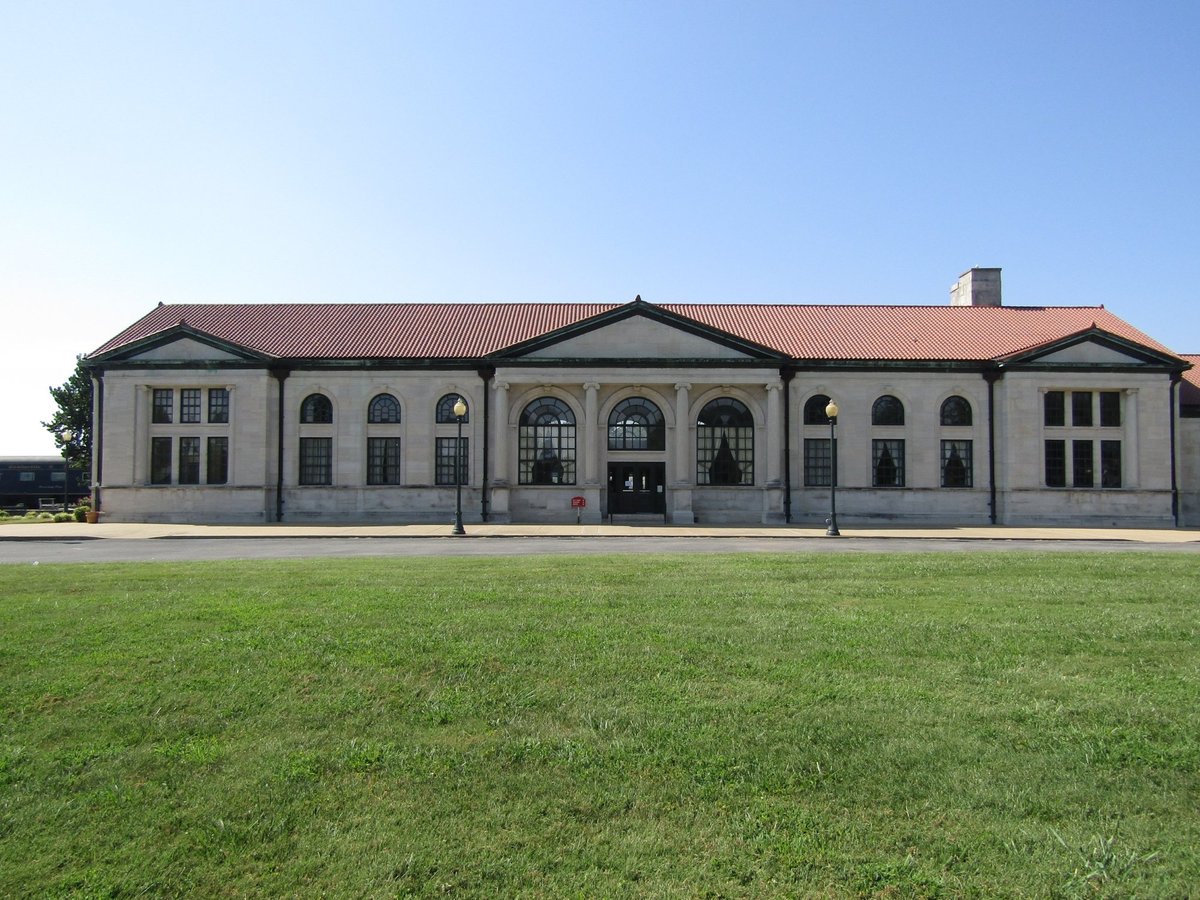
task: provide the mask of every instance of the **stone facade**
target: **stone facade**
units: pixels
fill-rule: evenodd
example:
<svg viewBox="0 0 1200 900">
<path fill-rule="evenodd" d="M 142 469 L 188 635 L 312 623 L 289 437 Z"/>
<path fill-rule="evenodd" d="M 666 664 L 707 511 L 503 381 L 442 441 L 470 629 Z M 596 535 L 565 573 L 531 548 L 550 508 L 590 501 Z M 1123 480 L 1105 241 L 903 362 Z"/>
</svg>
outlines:
<svg viewBox="0 0 1200 900">
<path fill-rule="evenodd" d="M 1173 409 L 1171 383 L 1186 364 L 1178 358 L 1097 332 L 1072 336 L 1003 360 L 815 360 L 791 358 L 717 331 L 674 321 L 643 304 L 487 357 L 443 360 L 267 359 L 179 326 L 92 356 L 97 392 L 96 491 L 107 521 L 246 522 L 448 522 L 454 517 L 455 489 L 444 451 L 457 436 L 458 422 L 437 419 L 438 403 L 460 395 L 467 403 L 464 519 L 473 522 L 602 522 L 618 514 L 676 523 L 822 524 L 829 511 L 829 422 L 807 413 L 833 397 L 840 408 L 836 435 L 838 515 L 842 523 L 1167 525 L 1197 521 L 1200 429 Z M 622 430 L 621 411 L 632 403 L 660 414 L 661 444 Z M 371 448 L 394 440 L 386 484 L 371 484 Z M 526 421 L 540 402 L 555 405 L 569 425 L 556 424 L 543 434 Z M 372 401 L 383 394 L 399 402 L 399 422 L 369 422 Z M 320 483 L 304 484 L 302 445 L 320 447 Z M 302 406 L 314 394 L 329 401 L 330 421 L 303 422 Z M 547 452 L 553 434 L 554 477 L 539 476 L 535 456 Z M 210 395 L 226 398 L 226 412 L 212 422 L 204 409 Z M 712 424 L 713 410 L 742 417 Z M 1045 410 L 1067 403 L 1061 423 Z M 184 402 L 199 403 L 201 412 L 183 413 Z"/>
</svg>

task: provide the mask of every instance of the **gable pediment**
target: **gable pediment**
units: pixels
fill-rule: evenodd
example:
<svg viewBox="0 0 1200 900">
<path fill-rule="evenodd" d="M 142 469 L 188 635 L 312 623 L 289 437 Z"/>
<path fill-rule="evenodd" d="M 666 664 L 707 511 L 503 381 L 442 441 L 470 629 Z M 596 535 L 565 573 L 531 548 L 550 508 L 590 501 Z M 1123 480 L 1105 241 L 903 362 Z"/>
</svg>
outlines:
<svg viewBox="0 0 1200 900">
<path fill-rule="evenodd" d="M 1130 341 L 1097 328 L 1092 329 L 1018 354 L 1006 360 L 1006 366 L 1092 367 L 1167 366 L 1178 368 L 1179 360 L 1155 349 Z"/>
<path fill-rule="evenodd" d="M 171 363 L 175 364 L 198 363 L 202 364 L 260 362 L 269 359 L 262 354 L 202 332 L 181 323 L 163 331 L 91 358 L 92 363 Z"/>
<path fill-rule="evenodd" d="M 511 359 L 572 360 L 720 360 L 724 361 L 778 359 L 778 352 L 647 303 L 638 298 L 632 303 L 504 350 L 498 355 Z"/>
</svg>

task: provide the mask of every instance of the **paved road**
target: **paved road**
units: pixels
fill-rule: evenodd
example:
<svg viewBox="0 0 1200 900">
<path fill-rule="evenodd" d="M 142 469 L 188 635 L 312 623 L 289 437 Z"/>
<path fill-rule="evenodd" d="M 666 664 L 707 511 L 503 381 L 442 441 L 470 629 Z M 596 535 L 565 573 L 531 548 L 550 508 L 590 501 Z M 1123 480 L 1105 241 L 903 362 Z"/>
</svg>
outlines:
<svg viewBox="0 0 1200 900">
<path fill-rule="evenodd" d="M 461 537 L 216 537 L 93 539 L 81 538 L 0 540 L 0 564 L 47 564 L 93 562 L 190 561 L 245 559 L 287 559 L 327 557 L 508 556 L 547 554 L 720 553 L 769 552 L 825 553 L 848 552 L 994 552 L 998 551 L 1081 552 L 1138 551 L 1200 553 L 1200 541 L 1146 542 L 1128 540 L 939 538 L 879 537 L 845 537 L 649 536 L 471 536 Z"/>
</svg>

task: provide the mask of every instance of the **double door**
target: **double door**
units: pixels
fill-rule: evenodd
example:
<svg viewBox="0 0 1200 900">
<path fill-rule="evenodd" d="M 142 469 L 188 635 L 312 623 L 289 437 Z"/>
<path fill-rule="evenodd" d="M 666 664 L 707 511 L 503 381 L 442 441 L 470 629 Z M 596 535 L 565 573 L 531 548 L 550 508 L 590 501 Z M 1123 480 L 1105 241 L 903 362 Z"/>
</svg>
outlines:
<svg viewBox="0 0 1200 900">
<path fill-rule="evenodd" d="M 665 462 L 624 462 L 608 464 L 608 515 L 649 513 L 654 514 L 665 514 Z"/>
</svg>

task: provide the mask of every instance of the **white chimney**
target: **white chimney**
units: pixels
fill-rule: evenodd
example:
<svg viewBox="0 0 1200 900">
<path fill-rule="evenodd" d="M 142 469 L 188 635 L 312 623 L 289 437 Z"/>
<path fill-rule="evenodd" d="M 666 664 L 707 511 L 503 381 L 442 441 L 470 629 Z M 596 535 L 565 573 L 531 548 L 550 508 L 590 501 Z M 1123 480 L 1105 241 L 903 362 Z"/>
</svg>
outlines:
<svg viewBox="0 0 1200 900">
<path fill-rule="evenodd" d="M 1001 291 L 1001 268 L 984 268 L 974 267 L 962 274 L 957 283 L 950 288 L 950 302 L 952 306 L 967 306 L 998 307 L 1002 306 Z"/>
</svg>

